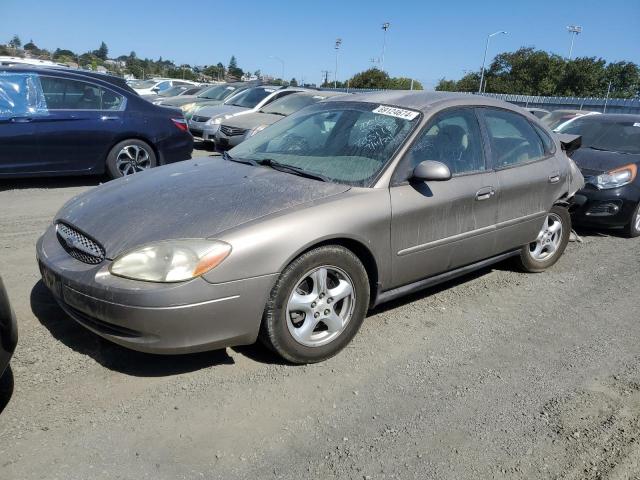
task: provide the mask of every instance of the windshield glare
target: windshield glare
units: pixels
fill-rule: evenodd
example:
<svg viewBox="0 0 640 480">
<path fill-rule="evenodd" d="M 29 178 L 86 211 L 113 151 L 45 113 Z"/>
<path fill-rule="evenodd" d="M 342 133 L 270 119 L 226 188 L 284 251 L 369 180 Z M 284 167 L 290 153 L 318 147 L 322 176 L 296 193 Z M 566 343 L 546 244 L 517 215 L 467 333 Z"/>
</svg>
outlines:
<svg viewBox="0 0 640 480">
<path fill-rule="evenodd" d="M 317 104 L 282 120 L 246 140 L 228 152 L 234 158 L 257 161 L 268 159 L 326 177 L 336 182 L 356 186 L 369 186 L 390 160 L 418 122 L 420 115 L 411 120 L 371 112 L 379 105 L 353 102 Z"/>
<path fill-rule="evenodd" d="M 582 135 L 582 148 L 586 148 L 591 147 L 604 150 L 633 154 L 640 154 L 640 122 L 634 122 L 633 120 L 623 121 L 607 121 L 597 120 L 590 118 L 578 119 L 565 127 L 560 129 L 559 133 L 578 135 Z"/>
<path fill-rule="evenodd" d="M 227 85 L 220 85 L 209 88 L 198 95 L 198 97 L 213 100 L 222 100 L 226 98 L 232 94 L 237 90 L 236 87 L 231 86 Z"/>
<path fill-rule="evenodd" d="M 262 113 L 278 114 L 287 116 L 307 106 L 326 98 L 318 95 L 314 96 L 306 94 L 293 94 L 274 101 L 261 109 Z"/>
<path fill-rule="evenodd" d="M 250 109 L 253 108 L 265 98 L 276 90 L 272 88 L 259 87 L 248 89 L 240 93 L 231 99 L 229 103 L 231 105 Z"/>
</svg>

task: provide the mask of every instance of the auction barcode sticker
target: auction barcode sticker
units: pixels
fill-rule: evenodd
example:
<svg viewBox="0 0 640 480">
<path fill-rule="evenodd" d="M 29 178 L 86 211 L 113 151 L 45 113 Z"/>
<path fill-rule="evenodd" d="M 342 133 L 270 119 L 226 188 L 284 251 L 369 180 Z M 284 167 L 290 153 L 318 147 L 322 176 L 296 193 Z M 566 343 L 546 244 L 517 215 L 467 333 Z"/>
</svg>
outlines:
<svg viewBox="0 0 640 480">
<path fill-rule="evenodd" d="M 412 120 L 416 118 L 419 114 L 419 112 L 393 107 L 381 105 L 375 109 L 371 112 L 380 114 L 408 120 Z"/>
</svg>

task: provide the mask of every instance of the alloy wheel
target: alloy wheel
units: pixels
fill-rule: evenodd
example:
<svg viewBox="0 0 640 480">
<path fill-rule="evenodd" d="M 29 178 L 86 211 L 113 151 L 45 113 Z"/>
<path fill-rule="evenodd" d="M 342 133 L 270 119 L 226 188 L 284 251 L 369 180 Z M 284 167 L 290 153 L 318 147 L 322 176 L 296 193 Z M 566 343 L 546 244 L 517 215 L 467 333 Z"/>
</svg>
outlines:
<svg viewBox="0 0 640 480">
<path fill-rule="evenodd" d="M 126 145 L 118 152 L 116 159 L 116 167 L 123 177 L 129 175 L 151 168 L 151 161 L 149 153 L 145 148 L 137 145 Z"/>
<path fill-rule="evenodd" d="M 322 266 L 305 273 L 299 280 L 290 296 L 287 304 L 286 313 L 287 326 L 290 333 L 297 342 L 308 347 L 317 347 L 328 344 L 337 338 L 345 329 L 353 314 L 356 300 L 355 290 L 351 279 L 348 274 L 338 267 L 330 266 Z"/>
<path fill-rule="evenodd" d="M 556 253 L 562 241 L 563 227 L 561 219 L 557 214 L 551 213 L 546 218 L 536 240 L 529 245 L 529 252 L 532 258 L 537 261 L 546 261 Z"/>
</svg>

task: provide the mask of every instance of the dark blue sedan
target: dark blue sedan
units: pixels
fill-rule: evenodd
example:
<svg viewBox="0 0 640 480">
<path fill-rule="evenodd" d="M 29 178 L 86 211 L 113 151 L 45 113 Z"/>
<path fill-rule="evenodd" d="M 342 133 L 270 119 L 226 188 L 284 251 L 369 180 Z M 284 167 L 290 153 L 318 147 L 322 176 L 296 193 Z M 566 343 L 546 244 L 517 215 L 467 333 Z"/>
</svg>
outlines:
<svg viewBox="0 0 640 480">
<path fill-rule="evenodd" d="M 0 67 L 0 178 L 61 175 L 83 175 L 108 173 L 113 179 L 157 166 L 191 158 L 193 141 L 181 111 L 151 104 L 136 94 L 121 78 L 87 71 L 57 68 L 22 67 Z"/>
</svg>

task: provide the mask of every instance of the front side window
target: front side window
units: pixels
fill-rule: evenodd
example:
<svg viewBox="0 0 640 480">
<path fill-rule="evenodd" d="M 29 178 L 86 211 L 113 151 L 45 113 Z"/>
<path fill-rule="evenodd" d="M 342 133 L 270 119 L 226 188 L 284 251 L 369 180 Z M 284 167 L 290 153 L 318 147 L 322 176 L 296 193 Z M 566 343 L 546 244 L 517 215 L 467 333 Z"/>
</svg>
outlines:
<svg viewBox="0 0 640 480">
<path fill-rule="evenodd" d="M 227 98 L 237 92 L 237 88 L 232 86 L 226 85 L 219 85 L 207 89 L 202 92 L 198 95 L 199 98 L 203 98 L 209 100 L 223 100 Z"/>
<path fill-rule="evenodd" d="M 409 119 L 372 112 L 380 105 L 352 102 L 316 104 L 285 118 L 240 144 L 229 152 L 232 157 L 259 162 L 271 160 L 326 177 L 335 182 L 358 186 L 369 186 L 388 163 L 419 121 L 419 113 L 407 110 Z"/>
<path fill-rule="evenodd" d="M 432 120 L 409 150 L 400 167 L 403 171 L 403 179 L 407 178 L 416 166 L 423 161 L 430 160 L 436 161 L 446 164 L 453 175 L 484 171 L 486 168 L 480 129 L 475 113 L 470 109 L 457 109 L 440 113 Z"/>
<path fill-rule="evenodd" d="M 538 160 L 545 157 L 545 149 L 541 139 L 526 118 L 516 113 L 503 110 L 484 108 L 484 116 L 489 136 L 494 164 L 495 168 L 503 168 Z"/>
<path fill-rule="evenodd" d="M 40 76 L 40 81 L 47 106 L 49 110 L 121 110 L 124 106 L 124 97 L 109 90 L 86 82 L 63 78 Z"/>
</svg>

